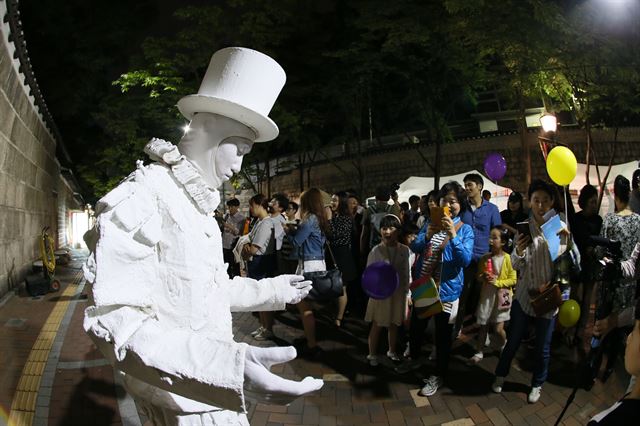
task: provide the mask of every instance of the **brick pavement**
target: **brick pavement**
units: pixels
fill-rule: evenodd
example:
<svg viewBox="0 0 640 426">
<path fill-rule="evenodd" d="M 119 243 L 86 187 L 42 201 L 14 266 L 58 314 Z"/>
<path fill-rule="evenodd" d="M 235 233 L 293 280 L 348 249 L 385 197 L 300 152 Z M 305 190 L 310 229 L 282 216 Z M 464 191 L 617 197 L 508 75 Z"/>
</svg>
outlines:
<svg viewBox="0 0 640 426">
<path fill-rule="evenodd" d="M 469 368 L 463 360 L 473 353 L 467 334 L 454 344 L 450 381 L 435 395 L 427 398 L 416 395 L 422 380 L 428 373 L 429 365 L 411 374 L 399 375 L 392 370 L 393 364 L 385 359 L 378 368 L 369 367 L 365 360 L 367 326 L 362 320 L 347 318 L 342 329 L 332 327 L 331 313 L 321 310 L 318 316 L 318 335 L 323 354 L 315 360 L 300 358 L 284 365 L 274 366 L 273 371 L 288 378 L 299 379 L 308 375 L 325 378 L 325 386 L 317 393 L 298 399 L 287 407 L 256 404 L 249 404 L 249 415 L 252 425 L 395 425 L 524 425 L 553 424 L 569 395 L 577 355 L 559 341 L 554 341 L 549 377 L 539 402 L 532 405 L 526 403 L 531 366 L 526 347 L 522 349 L 514 364 L 502 394 L 493 394 L 489 390 L 497 358 L 494 352 L 477 365 Z M 149 424 L 143 416 L 137 413 L 132 400 L 126 397 L 111 368 L 82 330 L 83 310 L 91 300 L 91 291 L 88 285 L 83 291 L 87 299 L 75 297 L 69 307 L 69 320 L 65 328 L 64 341 L 56 358 L 51 361 L 55 367 L 51 387 L 41 392 L 39 401 L 48 401 L 48 406 L 36 406 L 36 417 L 22 424 L 83 425 Z M 60 292 L 33 299 L 25 295 L 13 296 L 0 305 L 0 340 L 2 359 L 0 363 L 0 425 L 6 424 L 6 417 L 12 405 L 24 366 L 45 321 L 67 287 L 72 286 L 83 258 L 82 253 L 74 252 L 74 259 L 68 268 L 60 268 L 57 276 L 63 284 Z M 585 424 L 590 416 L 613 403 L 623 393 L 626 378 L 620 366 L 605 385 L 598 381 L 590 393 L 580 390 L 562 422 L 566 425 Z M 303 335 L 297 315 L 290 311 L 277 314 L 274 341 L 256 342 L 248 334 L 258 326 L 257 318 L 249 313 L 234 314 L 234 332 L 237 340 L 260 346 L 287 345 Z M 38 415 L 47 414 L 47 421 L 36 421 Z M 473 327 L 464 330 L 473 335 Z"/>
</svg>

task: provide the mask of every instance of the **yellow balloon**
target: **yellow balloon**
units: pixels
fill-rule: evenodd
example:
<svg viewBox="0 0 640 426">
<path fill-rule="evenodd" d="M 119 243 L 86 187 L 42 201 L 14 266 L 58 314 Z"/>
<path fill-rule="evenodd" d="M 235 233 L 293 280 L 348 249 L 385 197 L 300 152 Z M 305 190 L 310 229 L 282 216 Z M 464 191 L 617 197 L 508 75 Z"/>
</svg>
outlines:
<svg viewBox="0 0 640 426">
<path fill-rule="evenodd" d="M 569 299 L 562 304 L 559 310 L 558 319 L 561 325 L 566 328 L 574 326 L 578 321 L 580 317 L 580 307 L 578 303 L 573 299 Z"/>
<path fill-rule="evenodd" d="M 562 146 L 557 146 L 550 151 L 547 157 L 546 165 L 547 171 L 551 179 L 558 185 L 565 186 L 569 184 L 575 178 L 577 171 L 577 161 L 575 156 L 569 148 Z"/>
</svg>

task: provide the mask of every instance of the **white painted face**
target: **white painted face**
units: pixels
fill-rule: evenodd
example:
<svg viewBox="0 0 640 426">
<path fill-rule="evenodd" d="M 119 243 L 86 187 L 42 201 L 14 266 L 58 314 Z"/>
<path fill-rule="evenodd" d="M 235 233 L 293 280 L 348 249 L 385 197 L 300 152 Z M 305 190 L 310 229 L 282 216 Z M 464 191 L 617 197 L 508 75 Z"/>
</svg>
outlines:
<svg viewBox="0 0 640 426">
<path fill-rule="evenodd" d="M 189 130 L 185 133 L 178 146 L 180 152 L 194 164 L 207 184 L 212 188 L 217 189 L 235 173 L 241 169 L 243 156 L 250 152 L 256 136 L 250 128 L 230 118 L 211 113 L 197 113 L 189 125 Z"/>
</svg>

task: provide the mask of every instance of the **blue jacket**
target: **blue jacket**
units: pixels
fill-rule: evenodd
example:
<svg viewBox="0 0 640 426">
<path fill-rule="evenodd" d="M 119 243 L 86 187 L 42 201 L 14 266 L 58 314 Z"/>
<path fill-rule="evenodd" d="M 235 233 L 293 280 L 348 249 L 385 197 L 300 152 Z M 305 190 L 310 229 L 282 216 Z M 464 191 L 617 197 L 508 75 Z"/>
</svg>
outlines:
<svg viewBox="0 0 640 426">
<path fill-rule="evenodd" d="M 491 228 L 502 224 L 501 217 L 497 206 L 483 199 L 481 206 L 474 211 L 469 210 L 459 213 L 463 223 L 471 226 L 474 234 L 475 240 L 473 250 L 473 260 L 477 262 L 481 257 L 489 251 L 489 238 Z"/>
<path fill-rule="evenodd" d="M 472 229 L 468 224 L 463 224 L 459 229 L 455 238 L 449 240 L 443 252 L 440 280 L 440 297 L 442 302 L 453 302 L 459 298 L 464 285 L 464 268 L 469 265 L 472 258 L 474 243 L 474 234 Z M 423 255 L 430 241 L 426 239 L 428 223 L 426 221 L 423 227 L 414 241 L 410 245 L 411 250 L 419 255 L 419 256 L 413 267 L 412 274 L 413 279 L 417 279 L 422 269 Z M 461 219 L 457 216 L 454 220 L 454 224 L 458 224 Z"/>
<path fill-rule="evenodd" d="M 304 261 L 309 260 L 324 260 L 324 246 L 326 239 L 320 229 L 318 219 L 315 215 L 311 214 L 307 219 L 300 222 L 299 226 L 289 234 L 295 252 L 299 253 L 298 258 Z"/>
</svg>

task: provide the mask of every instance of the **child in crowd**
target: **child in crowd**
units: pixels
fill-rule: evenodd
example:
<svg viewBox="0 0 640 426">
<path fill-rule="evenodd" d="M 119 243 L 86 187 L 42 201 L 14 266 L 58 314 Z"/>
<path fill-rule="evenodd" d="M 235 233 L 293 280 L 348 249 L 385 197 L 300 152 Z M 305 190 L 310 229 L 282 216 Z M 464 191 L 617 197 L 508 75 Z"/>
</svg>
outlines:
<svg viewBox="0 0 640 426">
<path fill-rule="evenodd" d="M 478 338 L 476 352 L 470 360 L 474 364 L 480 362 L 483 358 L 483 347 L 487 338 L 489 323 L 495 324 L 495 332 L 499 337 L 501 350 L 506 342 L 506 333 L 504 329 L 504 323 L 510 319 L 510 312 L 512 296 L 512 288 L 517 282 L 516 271 L 512 268 L 510 255 L 504 251 L 508 251 L 508 231 L 499 226 L 491 229 L 489 241 L 490 253 L 485 254 L 479 261 L 479 270 L 478 279 L 482 284 L 479 301 L 476 313 L 477 324 L 481 326 Z"/>
<path fill-rule="evenodd" d="M 399 285 L 395 292 L 387 298 L 382 300 L 369 299 L 364 321 L 372 322 L 368 340 L 369 348 L 368 362 L 372 366 L 378 366 L 377 350 L 380 331 L 382 327 L 388 328 L 388 342 L 389 348 L 387 355 L 392 361 L 400 361 L 395 351 L 396 347 L 398 327 L 402 325 L 405 318 L 406 308 L 406 300 L 409 287 L 409 248 L 399 242 L 399 235 L 401 231 L 401 222 L 399 218 L 391 213 L 381 219 L 380 223 L 381 243 L 375 246 L 368 255 L 367 265 L 380 261 L 384 261 L 392 265 L 398 273 L 399 279 Z"/>
</svg>

